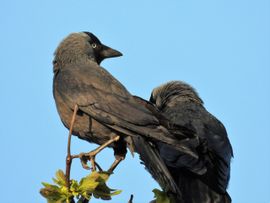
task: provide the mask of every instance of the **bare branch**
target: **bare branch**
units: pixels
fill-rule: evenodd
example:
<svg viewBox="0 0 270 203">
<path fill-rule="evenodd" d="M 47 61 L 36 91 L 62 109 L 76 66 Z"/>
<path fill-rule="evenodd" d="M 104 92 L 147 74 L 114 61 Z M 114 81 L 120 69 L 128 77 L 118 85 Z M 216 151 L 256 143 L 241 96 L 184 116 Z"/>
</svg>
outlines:
<svg viewBox="0 0 270 203">
<path fill-rule="evenodd" d="M 78 105 L 76 104 L 74 108 L 74 110 L 70 125 L 70 127 L 68 139 L 67 151 L 66 164 L 66 184 L 68 189 L 70 189 L 70 173 L 72 160 L 71 153 L 71 140 L 73 127 L 75 120 L 78 109 Z"/>
<path fill-rule="evenodd" d="M 133 194 L 131 194 L 130 198 L 128 202 L 128 203 L 132 203 L 133 199 Z"/>
</svg>

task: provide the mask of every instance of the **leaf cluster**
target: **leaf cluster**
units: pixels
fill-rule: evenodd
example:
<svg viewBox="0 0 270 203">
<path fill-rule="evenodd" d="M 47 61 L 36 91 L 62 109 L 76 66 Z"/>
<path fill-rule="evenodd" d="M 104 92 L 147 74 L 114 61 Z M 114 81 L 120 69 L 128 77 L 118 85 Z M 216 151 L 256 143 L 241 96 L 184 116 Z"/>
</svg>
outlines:
<svg viewBox="0 0 270 203">
<path fill-rule="evenodd" d="M 158 189 L 153 189 L 154 197 L 156 198 L 155 202 L 158 203 L 172 203 L 174 202 L 173 199 L 172 199 L 169 197 L 168 197 L 167 193 Z"/>
<path fill-rule="evenodd" d="M 117 195 L 121 193 L 121 191 L 112 189 L 107 186 L 106 183 L 109 178 L 110 174 L 106 172 L 100 172 L 94 171 L 90 174 L 80 180 L 79 182 L 75 180 L 71 180 L 70 187 L 69 189 L 67 186 L 65 173 L 61 170 L 56 171 L 56 177 L 52 179 L 56 185 L 51 184 L 47 183 L 42 183 L 44 187 L 40 191 L 41 195 L 46 198 L 48 203 L 71 203 L 74 197 L 78 198 L 78 203 L 82 203 L 84 199 L 90 200 L 92 196 L 106 200 L 110 200 L 112 195 Z"/>
</svg>

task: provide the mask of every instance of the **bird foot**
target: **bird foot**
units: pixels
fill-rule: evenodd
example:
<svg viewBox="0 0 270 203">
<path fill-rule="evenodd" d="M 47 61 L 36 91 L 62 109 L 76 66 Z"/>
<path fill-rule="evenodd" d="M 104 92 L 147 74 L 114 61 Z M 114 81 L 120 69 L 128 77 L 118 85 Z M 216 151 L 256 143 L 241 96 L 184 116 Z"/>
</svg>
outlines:
<svg viewBox="0 0 270 203">
<path fill-rule="evenodd" d="M 80 153 L 79 156 L 82 166 L 84 169 L 88 170 L 92 169 L 88 166 L 87 162 L 91 160 L 91 157 L 89 157 L 88 153 Z"/>
<path fill-rule="evenodd" d="M 79 156 L 82 166 L 84 169 L 89 170 L 96 171 L 96 169 L 97 167 L 99 171 L 103 171 L 99 164 L 95 161 L 95 155 L 91 155 L 93 154 L 90 152 L 88 153 L 80 153 Z M 92 162 L 91 163 L 91 167 L 88 166 L 88 161 Z"/>
<path fill-rule="evenodd" d="M 96 167 L 99 167 L 97 168 L 101 169 L 97 163 L 95 161 L 95 156 L 106 147 L 110 145 L 110 144 L 119 140 L 120 138 L 120 136 L 116 136 L 94 150 L 87 153 L 81 153 L 78 155 L 73 156 L 73 158 L 80 158 L 81 162 L 83 168 L 88 169 L 86 170 L 92 169 L 92 171 L 96 171 Z M 89 161 L 91 162 L 91 169 L 87 164 L 88 160 Z M 114 170 L 114 168 L 119 164 L 117 163 L 115 167 L 114 167 L 112 171 Z M 120 159 L 119 163 L 121 161 Z"/>
</svg>

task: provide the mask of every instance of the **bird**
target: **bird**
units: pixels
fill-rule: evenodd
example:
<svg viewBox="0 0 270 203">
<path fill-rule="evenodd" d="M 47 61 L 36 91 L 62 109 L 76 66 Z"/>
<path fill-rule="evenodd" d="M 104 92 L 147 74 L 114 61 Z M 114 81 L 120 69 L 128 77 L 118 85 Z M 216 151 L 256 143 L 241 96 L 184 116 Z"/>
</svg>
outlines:
<svg viewBox="0 0 270 203">
<path fill-rule="evenodd" d="M 153 89 L 150 98 L 150 102 L 156 106 L 161 114 L 169 121 L 171 127 L 169 131 L 173 134 L 183 130 L 178 128 L 179 125 L 193 131 L 195 136 L 199 139 L 200 143 L 197 147 L 188 146 L 189 149 L 198 155 L 199 159 L 195 159 L 187 154 L 183 153 L 172 146 L 158 141 L 153 143 L 156 147 L 159 154 L 166 166 L 175 183 L 181 192 L 182 196 L 182 200 L 176 200 L 176 202 L 191 203 L 230 203 L 231 199 L 226 190 L 230 179 L 230 163 L 233 156 L 233 151 L 224 125 L 215 117 L 207 111 L 202 100 L 194 88 L 185 82 L 179 81 L 170 81 Z"/>
<path fill-rule="evenodd" d="M 108 146 L 113 148 L 116 159 L 116 165 L 112 164 L 113 169 L 125 156 L 127 152 L 126 148 L 130 149 L 131 153 L 134 153 L 134 146 L 133 139 L 140 137 L 146 140 L 159 142 L 168 144 L 176 149 L 188 154 L 192 157 L 197 158 L 197 154 L 187 148 L 181 141 L 185 141 L 186 136 L 180 133 L 178 136 L 183 138 L 183 140 L 175 138 L 154 114 L 147 108 L 139 103 L 134 96 L 130 94 L 124 86 L 104 68 L 99 65 L 105 58 L 118 57 L 122 55 L 120 52 L 105 45 L 92 33 L 88 32 L 77 32 L 70 34 L 60 42 L 54 54 L 53 67 L 54 76 L 53 79 L 53 93 L 58 113 L 63 124 L 67 128 L 76 136 L 84 140 L 100 145 L 97 151 L 95 149 L 90 158 L 94 160 L 95 156 L 103 148 Z M 74 123 L 70 122 L 72 115 L 75 115 Z M 95 169 L 95 162 L 91 161 L 93 169 Z"/>
</svg>

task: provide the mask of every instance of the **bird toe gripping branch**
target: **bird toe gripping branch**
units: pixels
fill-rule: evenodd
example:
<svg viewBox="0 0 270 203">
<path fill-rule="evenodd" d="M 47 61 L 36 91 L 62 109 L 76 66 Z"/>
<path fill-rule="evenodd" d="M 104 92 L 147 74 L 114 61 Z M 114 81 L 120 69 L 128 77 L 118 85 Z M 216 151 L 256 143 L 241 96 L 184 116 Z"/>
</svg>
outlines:
<svg viewBox="0 0 270 203">
<path fill-rule="evenodd" d="M 96 170 L 96 166 L 100 169 L 101 169 L 99 165 L 96 163 L 95 159 L 96 155 L 102 151 L 105 148 L 114 142 L 118 141 L 120 138 L 120 136 L 116 136 L 94 150 L 91 151 L 87 153 L 81 153 L 78 155 L 72 155 L 72 158 L 80 158 L 83 168 L 88 169 L 92 169 L 92 171 L 94 171 Z M 121 159 L 116 159 L 113 163 L 111 167 L 110 167 L 108 171 L 113 172 L 113 171 L 116 167 L 123 159 L 119 158 Z M 92 168 L 88 167 L 87 162 L 90 161 L 91 163 L 91 167 Z"/>
<path fill-rule="evenodd" d="M 101 167 L 96 163 L 95 159 L 96 155 L 102 151 L 105 148 L 114 142 L 116 142 L 120 139 L 120 135 L 112 138 L 105 143 L 94 150 L 91 151 L 87 153 L 81 153 L 78 155 L 71 155 L 71 140 L 73 127 L 76 119 L 76 115 L 78 110 L 78 105 L 75 105 L 74 108 L 73 113 L 70 124 L 70 128 L 68 138 L 67 154 L 66 161 L 66 176 L 67 180 L 66 181 L 68 189 L 70 185 L 70 172 L 72 161 L 72 159 L 76 158 L 80 158 L 82 166 L 84 169 L 92 169 L 92 171 L 96 171 L 96 167 L 97 169 L 98 167 L 99 171 L 103 171 Z M 118 165 L 118 164 L 125 158 L 121 157 L 116 159 L 108 170 L 109 173 L 112 173 L 114 170 Z M 86 164 L 89 160 L 91 163 L 91 168 Z"/>
</svg>

